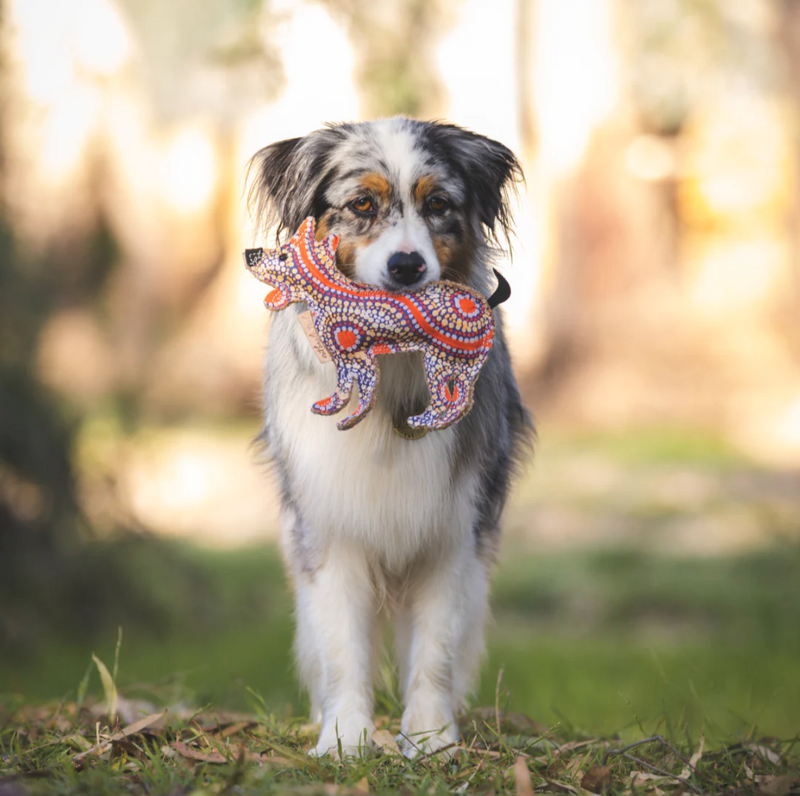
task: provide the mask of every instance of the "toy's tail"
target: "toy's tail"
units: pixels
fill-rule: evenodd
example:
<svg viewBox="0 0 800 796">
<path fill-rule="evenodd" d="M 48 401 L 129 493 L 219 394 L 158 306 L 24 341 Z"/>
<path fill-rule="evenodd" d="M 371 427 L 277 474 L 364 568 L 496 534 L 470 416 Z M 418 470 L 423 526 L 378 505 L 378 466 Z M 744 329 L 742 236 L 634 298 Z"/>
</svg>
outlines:
<svg viewBox="0 0 800 796">
<path fill-rule="evenodd" d="M 508 300 L 511 294 L 511 289 L 509 284 L 503 276 L 495 269 L 493 269 L 495 275 L 498 281 L 498 285 L 495 291 L 487 300 L 490 308 L 493 309 L 500 304 Z"/>
</svg>

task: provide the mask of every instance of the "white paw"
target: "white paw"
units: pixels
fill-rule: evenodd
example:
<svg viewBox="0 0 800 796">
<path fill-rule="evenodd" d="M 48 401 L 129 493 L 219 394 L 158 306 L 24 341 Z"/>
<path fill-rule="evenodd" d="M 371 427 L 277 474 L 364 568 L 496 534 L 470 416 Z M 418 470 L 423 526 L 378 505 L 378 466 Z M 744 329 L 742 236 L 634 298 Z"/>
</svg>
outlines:
<svg viewBox="0 0 800 796">
<path fill-rule="evenodd" d="M 364 757 L 373 750 L 372 734 L 376 731 L 372 721 L 368 719 L 350 719 L 345 722 L 326 724 L 322 728 L 318 742 L 310 754 L 319 757 L 327 755 L 335 759 L 339 758 L 340 754 L 345 757 Z"/>
<path fill-rule="evenodd" d="M 446 726 L 437 730 L 415 731 L 401 731 L 396 739 L 402 753 L 406 758 L 413 759 L 423 754 L 427 756 L 435 754 L 443 759 L 449 759 L 454 752 L 453 745 L 458 742 L 459 736 L 455 725 L 453 721 Z"/>
</svg>

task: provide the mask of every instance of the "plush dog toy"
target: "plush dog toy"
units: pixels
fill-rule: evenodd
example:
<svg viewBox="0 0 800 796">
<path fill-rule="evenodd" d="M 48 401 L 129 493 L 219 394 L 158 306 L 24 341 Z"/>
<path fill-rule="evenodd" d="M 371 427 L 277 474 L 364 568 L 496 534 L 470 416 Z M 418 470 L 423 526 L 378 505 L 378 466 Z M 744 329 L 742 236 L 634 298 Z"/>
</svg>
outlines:
<svg viewBox="0 0 800 796">
<path fill-rule="evenodd" d="M 355 411 L 337 424 L 339 429 L 349 429 L 361 421 L 372 407 L 378 383 L 377 355 L 421 350 L 431 399 L 430 405 L 422 414 L 408 418 L 407 424 L 413 429 L 442 430 L 462 418 L 471 408 L 475 382 L 491 348 L 494 334 L 493 308 L 511 296 L 507 281 L 495 270 L 500 285 L 489 300 L 472 289 L 450 281 L 435 281 L 412 293 L 393 293 L 349 280 L 335 267 L 335 253 L 340 239 L 335 235 L 316 241 L 314 218 L 306 218 L 293 238 L 278 250 L 249 249 L 244 252 L 246 266 L 258 279 L 274 287 L 263 302 L 269 310 L 281 310 L 293 303 L 306 302 L 318 340 L 313 339 L 315 331 L 305 328 L 320 359 L 332 359 L 337 368 L 337 391 L 310 407 L 314 413 L 328 415 L 336 414 L 349 402 L 353 381 L 358 385 L 359 401 Z"/>
</svg>

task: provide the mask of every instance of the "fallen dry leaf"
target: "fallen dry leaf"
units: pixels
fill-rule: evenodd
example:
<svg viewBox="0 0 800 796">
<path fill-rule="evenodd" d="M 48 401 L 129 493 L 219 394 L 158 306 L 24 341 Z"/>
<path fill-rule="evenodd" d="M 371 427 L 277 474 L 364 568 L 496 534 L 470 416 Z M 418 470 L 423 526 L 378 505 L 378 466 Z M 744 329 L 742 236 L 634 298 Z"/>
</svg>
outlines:
<svg viewBox="0 0 800 796">
<path fill-rule="evenodd" d="M 202 752 L 189 746 L 180 741 L 176 741 L 170 744 L 170 747 L 186 758 L 203 762 L 221 764 L 227 762 L 226 758 L 219 752 L 215 750 L 209 753 Z"/>
<path fill-rule="evenodd" d="M 166 711 L 150 714 L 127 726 L 122 730 L 111 737 L 110 741 L 118 741 L 138 733 L 154 725 L 165 715 Z"/>
<path fill-rule="evenodd" d="M 532 783 L 530 773 L 526 759 L 520 756 L 516 760 L 513 767 L 515 786 L 515 790 L 516 796 L 533 796 L 535 793 Z"/>
<path fill-rule="evenodd" d="M 281 756 L 275 755 L 262 755 L 260 760 L 264 764 L 269 764 L 278 766 L 293 767 L 293 768 L 298 766 L 297 761 L 293 761 Z"/>
<path fill-rule="evenodd" d="M 611 770 L 609 766 L 595 765 L 588 769 L 580 783 L 580 787 L 585 790 L 595 793 L 601 793 L 605 790 L 610 787 L 611 779 Z"/>
<path fill-rule="evenodd" d="M 241 721 L 233 724 L 223 729 L 212 737 L 222 739 L 226 738 L 232 735 L 237 734 L 255 723 L 255 721 Z"/>
<path fill-rule="evenodd" d="M 577 794 L 579 793 L 579 789 L 567 783 L 555 780 L 550 779 L 546 779 L 546 781 L 549 785 L 558 789 L 570 793 Z"/>
<path fill-rule="evenodd" d="M 264 742 L 273 752 L 277 752 L 280 756 L 293 761 L 299 766 L 304 767 L 313 772 L 318 773 L 322 767 L 318 761 L 311 757 L 288 746 L 275 742 L 270 739 L 265 739 Z"/>
<path fill-rule="evenodd" d="M 794 784 L 799 779 L 794 775 L 788 775 L 776 776 L 766 783 L 761 785 L 759 792 L 760 796 L 785 796 L 791 791 Z"/>
<path fill-rule="evenodd" d="M 80 765 L 84 758 L 89 755 L 101 755 L 111 749 L 113 743 L 120 741 L 134 735 L 151 726 L 157 722 L 165 715 L 166 711 L 162 711 L 145 717 L 134 723 L 129 725 L 122 730 L 102 740 L 100 740 L 93 746 L 77 754 L 73 758 L 73 764 L 77 766 Z"/>
<path fill-rule="evenodd" d="M 596 743 L 599 739 L 594 738 L 582 741 L 571 741 L 555 747 L 551 752 L 555 755 L 559 755 L 569 751 L 573 751 L 579 748 Z"/>
<path fill-rule="evenodd" d="M 369 782 L 366 774 L 363 778 L 356 783 L 354 793 L 357 794 L 369 794 L 370 792 Z"/>
<path fill-rule="evenodd" d="M 383 729 L 381 730 L 377 730 L 373 733 L 372 738 L 373 742 L 384 752 L 394 754 L 402 754 L 393 734 L 387 730 Z"/>
<path fill-rule="evenodd" d="M 742 746 L 750 751 L 774 765 L 779 765 L 781 762 L 781 757 L 773 750 L 765 746 L 754 743 L 747 743 Z"/>
<path fill-rule="evenodd" d="M 695 770 L 698 763 L 702 756 L 705 740 L 704 734 L 701 734 L 697 751 L 691 757 L 688 765 L 683 768 L 679 776 L 683 779 L 688 779 Z"/>
<path fill-rule="evenodd" d="M 675 779 L 674 777 L 669 777 L 664 775 L 647 772 L 637 771 L 632 771 L 629 777 L 633 780 L 637 780 L 642 782 L 661 781 L 669 781 Z"/>
<path fill-rule="evenodd" d="M 586 761 L 586 755 L 574 755 L 567 763 L 562 771 L 562 776 L 565 775 L 571 780 L 576 780 L 579 776 L 582 768 Z"/>
</svg>

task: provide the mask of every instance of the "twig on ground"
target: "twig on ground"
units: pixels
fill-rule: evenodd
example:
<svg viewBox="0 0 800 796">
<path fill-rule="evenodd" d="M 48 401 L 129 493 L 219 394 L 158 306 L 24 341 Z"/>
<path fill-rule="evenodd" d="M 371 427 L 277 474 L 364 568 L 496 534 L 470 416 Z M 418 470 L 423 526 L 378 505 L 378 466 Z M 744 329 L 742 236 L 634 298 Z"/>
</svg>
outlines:
<svg viewBox="0 0 800 796">
<path fill-rule="evenodd" d="M 629 750 L 639 746 L 657 741 L 672 751 L 678 759 L 687 764 L 690 768 L 696 772 L 695 766 L 693 766 L 689 760 L 682 755 L 661 735 L 656 735 L 632 743 L 620 749 L 609 749 L 603 754 L 602 765 L 606 765 L 609 756 L 614 755 L 622 755 Z"/>
<path fill-rule="evenodd" d="M 656 735 L 632 743 L 620 749 L 607 749 L 602 758 L 602 765 L 606 765 L 609 757 L 613 755 L 617 755 L 622 757 L 646 768 L 662 776 L 682 782 L 689 787 L 696 793 L 700 793 L 699 789 L 689 780 L 684 777 L 666 771 L 631 755 L 627 754 L 627 750 L 646 744 L 657 741 L 666 747 L 692 771 L 698 775 L 697 769 L 693 763 L 682 755 L 661 735 Z"/>
<path fill-rule="evenodd" d="M 627 754 L 623 754 L 620 756 L 646 768 L 662 776 L 682 782 L 689 787 L 696 793 L 702 792 L 689 780 L 681 776 L 668 772 L 653 765 L 645 761 Z"/>
</svg>

